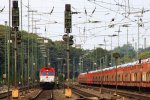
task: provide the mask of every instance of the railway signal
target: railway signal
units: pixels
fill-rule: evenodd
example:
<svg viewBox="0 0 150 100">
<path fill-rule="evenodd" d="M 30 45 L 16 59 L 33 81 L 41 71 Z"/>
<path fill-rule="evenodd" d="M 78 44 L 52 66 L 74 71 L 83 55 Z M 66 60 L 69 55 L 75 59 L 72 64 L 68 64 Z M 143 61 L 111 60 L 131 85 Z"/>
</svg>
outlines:
<svg viewBox="0 0 150 100">
<path fill-rule="evenodd" d="M 15 58 L 14 64 L 14 68 L 15 66 L 14 71 L 14 88 L 12 90 L 12 98 L 18 98 L 19 96 L 19 91 L 17 87 L 17 77 L 16 79 L 17 75 L 17 43 L 20 43 L 21 39 L 21 34 L 18 34 L 19 28 L 19 13 L 18 0 L 13 0 L 12 3 L 12 33 L 14 33 L 10 35 L 13 37 L 14 43 L 14 60 Z"/>
<path fill-rule="evenodd" d="M 67 42 L 68 36 L 69 35 L 65 34 L 63 35 L 63 39 L 66 43 Z"/>
<path fill-rule="evenodd" d="M 12 15 L 12 26 L 14 27 L 18 27 L 19 25 L 19 12 L 18 1 L 16 0 L 14 1 L 13 2 Z"/>
<path fill-rule="evenodd" d="M 72 20 L 71 5 L 70 4 L 66 4 L 65 7 L 65 16 L 64 21 L 65 23 L 64 27 L 65 25 L 65 30 L 64 28 L 65 33 L 68 33 L 64 35 L 63 38 L 64 41 L 67 42 L 67 51 L 66 49 L 67 53 L 67 71 L 68 69 L 67 75 L 68 73 L 67 78 L 67 82 L 68 84 L 66 89 L 65 90 L 65 96 L 67 97 L 71 97 L 72 93 L 71 89 L 70 88 L 70 72 L 69 57 L 70 45 L 74 44 L 73 43 L 73 39 L 72 41 L 73 37 L 74 36 L 69 36 L 69 33 L 73 32 L 72 31 Z"/>
<path fill-rule="evenodd" d="M 74 41 L 73 40 L 73 35 L 70 35 L 69 40 L 69 45 L 73 45 Z"/>
<path fill-rule="evenodd" d="M 113 53 L 113 57 L 116 59 L 118 59 L 120 56 L 120 54 L 118 53 Z"/>
<path fill-rule="evenodd" d="M 65 33 L 71 33 L 72 31 L 72 19 L 71 6 L 70 4 L 66 4 L 65 7 Z"/>
<path fill-rule="evenodd" d="M 69 45 L 73 45 L 74 41 L 73 40 L 73 35 L 67 36 L 69 35 L 65 34 L 63 35 L 63 39 L 66 43 L 69 37 Z"/>
<path fill-rule="evenodd" d="M 17 33 L 17 38 L 16 36 L 17 40 L 17 44 L 21 44 L 21 35 L 18 31 Z"/>
</svg>

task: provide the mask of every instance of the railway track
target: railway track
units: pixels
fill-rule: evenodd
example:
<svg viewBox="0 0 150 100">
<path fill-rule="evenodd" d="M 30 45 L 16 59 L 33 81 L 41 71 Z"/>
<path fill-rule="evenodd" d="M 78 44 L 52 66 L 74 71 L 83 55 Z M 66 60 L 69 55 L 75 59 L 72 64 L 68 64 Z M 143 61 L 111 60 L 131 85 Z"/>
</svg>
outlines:
<svg viewBox="0 0 150 100">
<path fill-rule="evenodd" d="M 9 95 L 9 98 L 12 94 L 12 90 L 10 90 L 8 94 L 8 92 L 5 92 L 0 94 L 0 99 L 4 99 L 8 98 Z M 20 92 L 25 91 L 25 89 L 28 87 L 24 87 L 19 89 Z"/>
<path fill-rule="evenodd" d="M 150 100 L 150 94 L 144 93 L 131 92 L 129 91 L 117 90 L 117 94 L 121 96 L 130 98 L 133 99 L 131 98 L 138 100 Z M 113 89 L 105 89 L 105 87 L 102 91 L 109 93 L 110 93 L 110 90 L 112 94 L 113 93 L 116 91 Z"/>
<path fill-rule="evenodd" d="M 11 89 L 9 92 L 10 93 L 6 92 L 0 94 L 0 99 L 4 99 L 8 98 L 8 94 L 9 95 L 9 99 L 10 97 L 11 99 L 12 91 Z M 26 91 L 28 88 L 29 87 L 25 86 L 21 88 L 19 88 L 19 92 L 21 93 L 22 91 Z"/>
<path fill-rule="evenodd" d="M 117 90 L 117 95 L 122 96 L 120 97 L 125 97 L 130 99 L 139 100 L 150 100 L 150 94 L 144 93 L 139 93 L 136 91 L 132 92 L 134 91 L 119 90 Z M 102 93 L 106 93 L 114 95 L 112 94 L 115 93 L 115 89 L 105 88 L 103 87 L 101 91 Z M 83 85 L 76 85 L 81 88 L 81 87 L 84 88 L 89 88 L 97 91 L 98 93 L 100 89 L 100 87 L 87 86 Z M 112 97 L 114 98 L 113 95 Z"/>
<path fill-rule="evenodd" d="M 8 92 L 4 92 L 6 93 L 1 93 L 0 95 L 0 99 L 6 99 L 8 96 Z M 12 93 L 12 92 L 10 90 L 9 95 L 10 97 Z"/>
<path fill-rule="evenodd" d="M 95 95 L 83 90 L 80 88 L 74 86 L 70 87 L 72 88 L 74 94 L 78 95 L 80 97 L 79 100 L 81 99 L 84 100 L 99 100 L 99 97 L 96 95 Z"/>
<path fill-rule="evenodd" d="M 41 90 L 36 96 L 30 99 L 31 100 L 53 100 L 53 90 Z"/>
</svg>

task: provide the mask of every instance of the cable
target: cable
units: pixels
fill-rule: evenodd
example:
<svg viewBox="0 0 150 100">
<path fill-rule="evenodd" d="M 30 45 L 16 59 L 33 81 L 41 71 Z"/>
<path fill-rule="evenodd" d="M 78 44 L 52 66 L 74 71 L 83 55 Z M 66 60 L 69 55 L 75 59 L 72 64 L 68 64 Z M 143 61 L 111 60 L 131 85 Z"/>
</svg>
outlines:
<svg viewBox="0 0 150 100">
<path fill-rule="evenodd" d="M 112 5 L 116 6 L 125 7 L 125 5 L 120 4 L 114 0 L 116 3 L 116 4 L 106 2 L 102 1 L 97 1 L 95 2 L 100 2 L 105 4 Z M 142 10 L 139 8 L 130 7 L 133 9 L 137 9 Z M 87 1 L 91 2 L 89 0 Z"/>
</svg>

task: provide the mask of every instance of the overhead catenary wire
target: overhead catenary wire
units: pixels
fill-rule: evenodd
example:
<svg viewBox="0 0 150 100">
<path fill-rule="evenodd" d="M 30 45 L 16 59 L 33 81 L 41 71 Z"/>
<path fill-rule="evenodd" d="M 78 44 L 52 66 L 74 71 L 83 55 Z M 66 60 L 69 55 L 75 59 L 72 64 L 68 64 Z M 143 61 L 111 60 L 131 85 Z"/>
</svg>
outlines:
<svg viewBox="0 0 150 100">
<path fill-rule="evenodd" d="M 121 4 L 123 3 L 123 1 L 120 3 L 115 0 L 114 0 L 116 3 L 115 4 L 114 3 L 109 3 L 110 2 L 102 1 L 102 0 L 101 1 L 97 0 L 95 2 L 100 2 L 100 3 L 103 3 L 108 5 L 112 5 L 112 6 L 120 6 L 120 7 L 125 7 L 126 5 Z M 129 7 L 133 9 L 138 9 L 138 10 L 142 10 L 140 8 L 135 8 L 135 7 Z M 90 0 L 88 0 L 89 2 Z M 92 0 L 91 1 L 92 1 Z"/>
<path fill-rule="evenodd" d="M 73 21 L 72 24 L 74 28 L 73 31 L 76 31 L 77 28 L 80 27 L 81 34 L 83 34 L 84 30 L 85 29 L 85 38 L 82 38 L 83 40 L 88 39 L 87 35 L 92 36 L 89 34 L 94 34 L 92 31 L 94 30 L 96 35 L 98 32 L 104 29 L 103 25 L 105 21 L 107 24 L 106 28 L 110 24 L 111 24 L 111 19 L 115 19 L 113 23 L 112 24 L 114 24 L 114 29 L 110 29 L 109 27 L 106 31 L 102 31 L 106 33 L 111 31 L 109 30 L 113 30 L 117 27 L 125 22 L 126 22 L 125 14 L 126 14 L 127 17 L 129 13 L 131 15 L 126 19 L 130 19 L 127 22 L 133 24 L 133 25 L 129 27 L 137 27 L 137 23 L 136 22 L 134 17 L 133 19 L 134 14 L 131 13 L 135 13 L 138 14 L 143 13 L 144 18 L 143 19 L 145 23 L 143 28 L 141 28 L 141 30 L 149 28 L 148 27 L 149 19 L 146 17 L 149 17 L 145 15 L 145 12 L 147 12 L 149 8 L 147 7 L 143 7 L 142 9 L 139 5 L 139 7 L 133 4 L 133 6 L 129 3 L 132 3 L 131 0 L 126 0 L 126 4 L 124 1 L 125 0 L 111 0 L 111 3 L 110 1 L 102 0 L 85 0 L 80 2 L 82 2 L 82 4 L 78 4 L 83 6 L 76 6 L 77 2 L 72 1 L 76 4 L 72 4 L 72 10 L 78 12 L 82 12 L 76 16 L 72 16 L 75 17 L 71 20 Z M 59 34 L 62 33 L 58 30 L 54 30 L 51 28 L 56 27 L 60 29 L 63 28 L 63 17 L 59 17 L 64 14 L 64 10 L 58 10 L 56 9 L 61 9 L 64 7 L 55 5 L 56 1 L 58 3 L 62 3 L 64 4 L 68 2 L 65 0 L 61 1 L 57 1 L 53 0 L 49 3 L 51 3 L 51 5 L 45 6 L 37 5 L 35 6 L 31 4 L 30 7 L 34 9 L 38 9 L 38 14 L 42 14 L 40 15 L 35 15 L 38 16 L 34 18 L 40 18 L 41 21 L 40 24 L 46 24 L 47 28 L 50 26 L 49 22 L 52 23 L 55 21 L 59 22 L 55 24 L 59 26 L 56 26 L 54 25 L 47 30 L 52 34 L 57 33 L 55 34 Z M 95 23 L 90 23 L 89 20 L 91 21 L 94 19 L 99 20 L 100 18 L 101 22 L 99 24 Z M 27 9 L 28 7 L 24 2 L 24 7 L 25 9 L 22 11 L 26 12 L 26 7 Z M 40 31 L 44 32 L 44 26 L 46 25 L 40 26 L 42 27 Z M 6 10 L 2 13 L 1 14 L 3 15 L 7 13 L 7 9 L 3 9 Z M 26 18 L 23 18 L 24 22 L 28 21 L 26 19 Z M 78 17 L 80 17 L 80 19 L 76 21 L 77 16 Z M 26 29 L 26 23 L 25 23 L 23 25 Z M 105 6 L 103 7 L 109 8 L 107 9 L 103 8 L 101 6 Z M 85 11 L 87 12 L 87 16 L 85 16 Z M 110 14 L 106 15 L 104 14 L 105 12 Z M 110 9 L 110 8 L 111 5 L 111 9 L 115 11 L 108 10 Z M 47 8 L 47 10 L 41 10 L 44 9 Z M 75 34 L 77 32 L 75 32 L 71 34 Z M 50 12 L 52 12 L 50 17 Z M 101 5 L 100 7 L 97 4 Z M 125 13 L 125 8 L 126 8 L 126 12 Z M 87 18 L 87 21 L 84 20 Z M 0 20 L 4 20 L 5 19 L 0 19 Z M 105 19 L 102 18 L 105 17 Z M 90 7 L 89 5 L 90 3 Z"/>
</svg>

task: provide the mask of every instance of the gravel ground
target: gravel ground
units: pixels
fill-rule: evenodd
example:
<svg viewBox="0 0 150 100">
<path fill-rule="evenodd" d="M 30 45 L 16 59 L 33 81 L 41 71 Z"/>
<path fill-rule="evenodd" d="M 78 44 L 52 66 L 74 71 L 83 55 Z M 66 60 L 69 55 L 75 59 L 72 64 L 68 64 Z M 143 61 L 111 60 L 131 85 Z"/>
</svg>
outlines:
<svg viewBox="0 0 150 100">
<path fill-rule="evenodd" d="M 40 90 L 41 89 L 37 89 L 33 90 L 29 90 L 29 92 L 25 93 L 24 91 L 24 95 L 19 97 L 19 100 L 28 100 L 37 94 Z M 21 93 L 20 94 L 21 96 Z"/>
<path fill-rule="evenodd" d="M 109 93 L 104 93 L 100 94 L 100 91 L 97 91 L 87 87 L 88 88 L 82 88 L 82 90 L 87 92 L 90 93 L 94 94 L 100 97 L 101 98 L 106 98 L 106 100 L 110 100 L 111 98 L 116 98 L 116 100 L 134 100 L 134 99 L 122 97 L 118 95 L 117 97 L 114 97 L 113 94 Z M 113 100 L 114 100 L 115 99 L 113 99 Z"/>
<path fill-rule="evenodd" d="M 76 100 L 80 98 L 76 95 L 72 93 L 72 96 L 69 98 L 65 97 L 65 95 L 63 89 L 56 89 L 53 91 L 54 99 L 55 100 Z M 30 92 L 24 93 L 26 92 L 22 93 L 25 95 L 23 96 L 19 96 L 19 98 L 14 100 L 29 100 L 29 98 L 31 98 L 36 95 L 37 95 L 40 90 L 41 89 L 36 89 L 34 90 L 30 90 Z M 88 91 L 94 93 L 95 94 L 99 94 L 99 95 L 101 94 L 97 91 L 91 89 L 85 88 L 87 89 L 82 88 L 82 90 Z M 113 95 L 110 94 L 102 94 L 103 97 L 106 97 L 111 98 L 109 97 Z M 122 98 L 120 98 L 118 99 L 116 100 L 130 100 L 132 99 Z M 11 97 L 10 100 L 13 100 Z"/>
<path fill-rule="evenodd" d="M 66 98 L 64 92 L 63 94 L 63 89 L 56 89 L 53 91 L 54 99 L 55 100 L 75 100 L 79 97 L 74 94 L 73 93 L 71 98 Z M 26 93 L 25 96 L 22 97 L 20 96 L 19 100 L 30 100 L 28 99 L 35 95 L 39 92 L 39 89 L 37 89 L 33 91 L 30 91 L 30 93 Z M 43 100 L 44 100 L 44 99 L 43 98 Z"/>
<path fill-rule="evenodd" d="M 8 91 L 8 87 L 6 85 L 2 85 L 4 86 L 0 87 L 0 93 L 4 93 Z M 13 87 L 10 87 L 10 91 L 11 89 Z"/>
<path fill-rule="evenodd" d="M 63 94 L 63 89 L 57 89 L 55 90 L 54 91 L 54 100 L 74 100 L 78 99 L 78 96 L 74 94 L 72 94 L 71 98 L 66 98 L 64 92 Z"/>
</svg>

